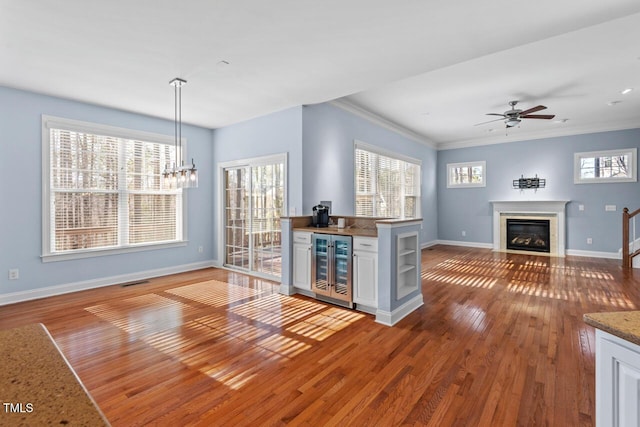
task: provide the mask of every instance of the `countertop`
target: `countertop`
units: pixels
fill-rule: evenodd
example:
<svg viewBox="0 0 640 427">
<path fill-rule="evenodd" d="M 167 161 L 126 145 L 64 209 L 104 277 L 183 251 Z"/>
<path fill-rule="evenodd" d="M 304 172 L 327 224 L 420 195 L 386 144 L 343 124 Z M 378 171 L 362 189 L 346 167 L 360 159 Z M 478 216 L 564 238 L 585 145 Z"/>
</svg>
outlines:
<svg viewBox="0 0 640 427">
<path fill-rule="evenodd" d="M 108 422 L 62 354 L 44 325 L 40 324 L 32 324 L 22 327 L 0 331 L 0 399 L 3 404 L 0 408 L 0 425 L 22 426 L 45 425 L 58 425 L 109 426 Z"/>
<path fill-rule="evenodd" d="M 295 231 L 304 231 L 323 234 L 331 234 L 352 236 L 365 237 L 377 237 L 377 229 L 349 228 L 343 228 L 341 229 L 336 226 L 322 227 L 315 227 L 311 226 L 309 227 L 297 227 L 292 230 Z"/>
<path fill-rule="evenodd" d="M 621 312 L 612 312 L 592 313 L 584 314 L 583 318 L 586 323 L 592 326 L 635 344 L 640 346 L 640 311 L 625 311 Z"/>
</svg>

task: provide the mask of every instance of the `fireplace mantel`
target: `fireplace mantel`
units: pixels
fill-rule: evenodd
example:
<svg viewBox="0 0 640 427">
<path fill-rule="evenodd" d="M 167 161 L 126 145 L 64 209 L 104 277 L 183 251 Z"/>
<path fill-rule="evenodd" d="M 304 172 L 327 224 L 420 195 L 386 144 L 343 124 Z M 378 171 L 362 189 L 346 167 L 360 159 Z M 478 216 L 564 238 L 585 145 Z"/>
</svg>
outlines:
<svg viewBox="0 0 640 427">
<path fill-rule="evenodd" d="M 563 257 L 565 256 L 565 249 L 566 219 L 565 210 L 566 204 L 571 200 L 530 200 L 506 201 L 494 200 L 489 202 L 493 205 L 493 251 L 501 251 L 504 245 L 501 245 L 501 218 L 506 215 L 553 215 L 556 219 L 557 228 L 555 232 L 557 235 L 557 248 L 552 249 L 552 255 Z"/>
</svg>

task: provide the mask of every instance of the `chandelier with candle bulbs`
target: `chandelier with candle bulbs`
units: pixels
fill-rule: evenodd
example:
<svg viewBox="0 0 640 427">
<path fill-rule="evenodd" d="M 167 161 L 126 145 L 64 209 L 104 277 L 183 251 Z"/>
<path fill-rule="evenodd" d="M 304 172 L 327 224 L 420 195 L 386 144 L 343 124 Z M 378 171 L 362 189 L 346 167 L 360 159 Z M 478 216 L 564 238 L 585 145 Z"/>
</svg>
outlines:
<svg viewBox="0 0 640 427">
<path fill-rule="evenodd" d="M 176 189 L 185 188 L 194 188 L 198 187 L 198 173 L 193 158 L 191 165 L 185 165 L 182 148 L 182 126 L 181 95 L 182 87 L 188 81 L 177 77 L 169 82 L 174 87 L 175 97 L 175 103 L 174 107 L 175 113 L 175 121 L 174 125 L 175 129 L 175 161 L 172 165 L 167 164 L 163 173 L 163 181 L 166 188 Z"/>
</svg>

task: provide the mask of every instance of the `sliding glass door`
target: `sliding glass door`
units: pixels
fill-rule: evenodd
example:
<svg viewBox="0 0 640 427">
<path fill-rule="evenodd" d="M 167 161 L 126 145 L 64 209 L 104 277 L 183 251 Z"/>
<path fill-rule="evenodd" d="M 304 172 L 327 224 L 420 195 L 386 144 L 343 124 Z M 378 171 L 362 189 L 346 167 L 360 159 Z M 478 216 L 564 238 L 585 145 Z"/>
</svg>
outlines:
<svg viewBox="0 0 640 427">
<path fill-rule="evenodd" d="M 237 162 L 223 167 L 224 193 L 225 266 L 278 279 L 281 275 L 281 241 L 280 218 L 285 214 L 286 176 L 286 157 L 283 155 Z"/>
</svg>

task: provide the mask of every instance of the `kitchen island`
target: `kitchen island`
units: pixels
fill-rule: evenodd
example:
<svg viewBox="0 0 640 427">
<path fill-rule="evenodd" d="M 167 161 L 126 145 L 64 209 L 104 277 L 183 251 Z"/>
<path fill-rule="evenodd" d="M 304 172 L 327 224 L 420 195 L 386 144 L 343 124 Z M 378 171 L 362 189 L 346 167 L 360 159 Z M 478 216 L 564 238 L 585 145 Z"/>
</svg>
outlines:
<svg viewBox="0 0 640 427">
<path fill-rule="evenodd" d="M 420 256 L 419 235 L 422 219 L 397 220 L 382 218 L 370 218 L 332 215 L 329 227 L 320 228 L 312 227 L 312 216 L 281 217 L 282 239 L 282 275 L 280 293 L 289 295 L 298 293 L 324 300 L 327 295 L 323 290 L 319 292 L 311 283 L 313 264 L 313 236 L 328 235 L 339 237 L 346 236 L 352 239 L 353 271 L 349 280 L 353 279 L 353 296 L 350 289 L 338 297 L 343 301 L 347 299 L 347 306 L 376 315 L 376 322 L 391 326 L 422 305 L 423 301 L 420 278 Z M 341 228 L 330 224 L 337 223 L 339 218 L 344 219 L 345 226 Z M 340 302 L 336 300 L 329 294 L 328 302 Z"/>
<path fill-rule="evenodd" d="M 596 328 L 596 426 L 640 426 L 640 311 L 590 313 L 584 315 L 584 322 Z"/>
</svg>

